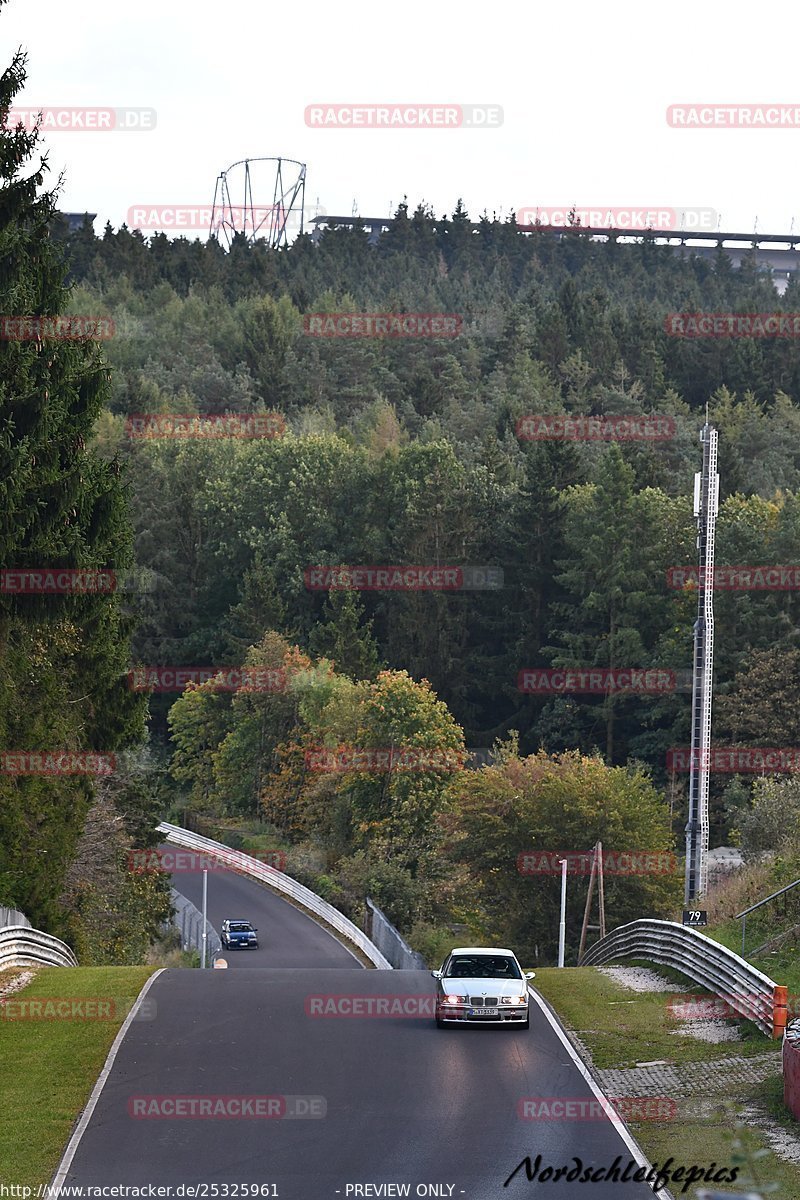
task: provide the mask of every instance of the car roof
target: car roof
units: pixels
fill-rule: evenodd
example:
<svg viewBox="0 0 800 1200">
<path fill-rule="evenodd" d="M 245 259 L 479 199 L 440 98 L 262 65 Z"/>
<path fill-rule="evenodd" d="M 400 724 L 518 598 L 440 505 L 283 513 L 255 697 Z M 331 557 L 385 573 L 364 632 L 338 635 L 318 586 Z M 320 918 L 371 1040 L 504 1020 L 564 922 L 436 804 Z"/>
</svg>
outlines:
<svg viewBox="0 0 800 1200">
<path fill-rule="evenodd" d="M 451 955 L 458 954 L 483 955 L 504 955 L 516 957 L 510 949 L 501 948 L 471 947 L 463 947 L 459 948 L 454 948 L 450 953 Z"/>
<path fill-rule="evenodd" d="M 240 919 L 227 919 L 226 923 L 233 924 L 251 924 L 252 922 L 247 919 L 242 918 Z"/>
</svg>

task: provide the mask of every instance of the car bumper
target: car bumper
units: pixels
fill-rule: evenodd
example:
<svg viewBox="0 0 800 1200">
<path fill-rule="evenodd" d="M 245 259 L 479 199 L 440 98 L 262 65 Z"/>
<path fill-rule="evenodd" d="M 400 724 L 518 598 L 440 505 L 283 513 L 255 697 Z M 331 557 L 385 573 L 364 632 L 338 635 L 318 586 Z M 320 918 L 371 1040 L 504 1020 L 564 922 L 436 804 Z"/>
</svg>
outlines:
<svg viewBox="0 0 800 1200">
<path fill-rule="evenodd" d="M 527 1004 L 518 1006 L 505 1006 L 499 1007 L 497 1015 L 483 1015 L 479 1009 L 473 1009 L 469 1006 L 441 1005 L 436 1007 L 436 1017 L 440 1020 L 455 1024 L 487 1024 L 500 1025 L 512 1023 L 522 1023 L 528 1018 L 529 1008 Z"/>
</svg>

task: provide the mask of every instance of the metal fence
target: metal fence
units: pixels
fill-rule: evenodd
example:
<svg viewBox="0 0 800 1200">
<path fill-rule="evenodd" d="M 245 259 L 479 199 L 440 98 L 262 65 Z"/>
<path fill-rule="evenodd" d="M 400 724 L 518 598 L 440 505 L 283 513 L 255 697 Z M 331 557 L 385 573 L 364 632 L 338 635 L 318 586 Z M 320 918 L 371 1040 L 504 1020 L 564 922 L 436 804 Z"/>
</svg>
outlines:
<svg viewBox="0 0 800 1200">
<path fill-rule="evenodd" d="M 11 926 L 31 928 L 30 922 L 26 916 L 18 910 L 2 906 L 0 906 L 0 929 Z"/>
<path fill-rule="evenodd" d="M 391 969 L 391 963 L 371 941 L 362 930 L 335 908 L 312 891 L 276 868 L 240 851 L 234 851 L 222 844 L 168 823 L 161 823 L 156 829 L 166 836 L 166 841 L 209 855 L 217 862 L 268 885 L 275 890 L 291 897 L 302 907 L 320 917 L 347 941 L 358 947 L 377 969 Z"/>
<path fill-rule="evenodd" d="M 426 964 L 422 955 L 411 949 L 391 922 L 368 896 L 366 902 L 368 914 L 368 932 L 372 941 L 395 969 L 426 969 Z"/>
<path fill-rule="evenodd" d="M 203 925 L 202 914 L 193 903 L 175 889 L 171 887 L 171 898 L 174 911 L 172 923 L 180 932 L 182 949 L 186 951 L 194 949 L 202 956 L 203 934 Z M 218 933 L 208 920 L 206 923 L 206 961 L 208 965 L 221 951 L 222 947 Z"/>
<path fill-rule="evenodd" d="M 619 927 L 593 945 L 581 960 L 580 966 L 600 965 L 625 957 L 645 959 L 672 967 L 731 1002 L 737 1012 L 751 1020 L 768 1036 L 781 1036 L 786 1024 L 787 988 L 777 984 L 738 955 L 704 935 L 675 922 L 641 919 Z"/>
</svg>

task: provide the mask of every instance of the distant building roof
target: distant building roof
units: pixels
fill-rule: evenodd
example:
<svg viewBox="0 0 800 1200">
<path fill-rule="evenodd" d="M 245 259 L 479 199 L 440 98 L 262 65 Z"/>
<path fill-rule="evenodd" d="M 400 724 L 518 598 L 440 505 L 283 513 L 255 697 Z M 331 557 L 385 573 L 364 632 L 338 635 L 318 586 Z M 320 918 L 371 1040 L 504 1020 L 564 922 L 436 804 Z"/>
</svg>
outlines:
<svg viewBox="0 0 800 1200">
<path fill-rule="evenodd" d="M 72 213 L 59 211 L 56 216 L 66 223 L 67 232 L 75 232 L 81 229 L 86 219 L 93 223 L 97 216 L 97 213 Z"/>
</svg>

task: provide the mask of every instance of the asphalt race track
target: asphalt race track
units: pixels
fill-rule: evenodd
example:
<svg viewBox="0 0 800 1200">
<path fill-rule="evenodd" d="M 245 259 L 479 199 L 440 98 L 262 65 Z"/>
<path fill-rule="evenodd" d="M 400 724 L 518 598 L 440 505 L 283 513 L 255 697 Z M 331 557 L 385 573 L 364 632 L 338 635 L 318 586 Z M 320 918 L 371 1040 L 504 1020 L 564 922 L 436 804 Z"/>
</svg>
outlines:
<svg viewBox="0 0 800 1200">
<path fill-rule="evenodd" d="M 132 1021 L 65 1179 L 66 1185 L 209 1185 L 195 1196 L 236 1196 L 233 1184 L 261 1184 L 260 1195 L 275 1195 L 284 1200 L 334 1200 L 348 1197 L 420 1195 L 488 1200 L 536 1195 L 570 1200 L 641 1200 L 654 1194 L 645 1182 L 529 1182 L 522 1169 L 505 1189 L 502 1183 L 526 1156 L 542 1155 L 542 1166 L 571 1166 L 574 1155 L 586 1166 L 610 1167 L 618 1154 L 623 1170 L 631 1154 L 608 1119 L 524 1121 L 517 1114 L 521 1097 L 593 1098 L 589 1087 L 540 1009 L 532 1003 L 530 1031 L 507 1028 L 437 1029 L 430 1015 L 324 1017 L 307 1015 L 312 996 L 423 997 L 433 995 L 433 981 L 426 972 L 254 968 L 234 971 L 168 970 L 157 979 L 148 993 L 148 1017 Z M 276 1118 L 152 1116 L 152 1097 L 283 1097 Z M 378 1190 L 381 1184 L 398 1184 L 402 1190 Z M 417 1011 L 429 1002 L 410 1000 Z"/>
<path fill-rule="evenodd" d="M 280 967 L 361 968 L 361 963 L 341 943 L 301 911 L 259 883 L 229 870 L 212 869 L 207 874 L 208 918 L 218 933 L 225 918 L 250 920 L 258 929 L 259 947 L 255 950 L 222 950 L 229 968 L 250 967 Z M 202 871 L 180 871 L 171 876 L 172 886 L 200 909 L 202 905 Z M 172 855 L 181 848 L 164 843 L 161 850 Z M 195 856 L 187 855 L 187 862 Z"/>
</svg>

